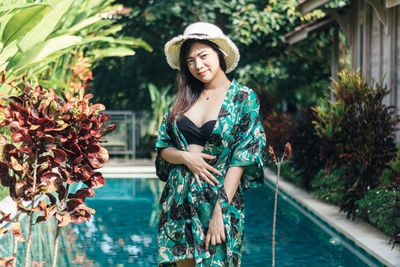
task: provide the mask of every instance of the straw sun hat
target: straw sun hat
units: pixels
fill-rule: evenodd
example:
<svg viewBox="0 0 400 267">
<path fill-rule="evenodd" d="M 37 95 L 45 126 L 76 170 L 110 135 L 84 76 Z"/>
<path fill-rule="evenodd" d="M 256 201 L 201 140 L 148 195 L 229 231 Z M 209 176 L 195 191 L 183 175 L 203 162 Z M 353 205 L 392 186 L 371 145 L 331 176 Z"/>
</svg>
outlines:
<svg viewBox="0 0 400 267">
<path fill-rule="evenodd" d="M 172 39 L 165 44 L 165 53 L 167 61 L 171 68 L 179 70 L 180 66 L 179 59 L 180 49 L 185 40 L 191 39 L 208 40 L 218 45 L 224 55 L 225 60 L 227 69 L 226 70 L 227 73 L 235 69 L 237 65 L 240 58 L 239 51 L 236 45 L 224 34 L 220 28 L 213 24 L 205 22 L 196 22 L 187 26 L 183 34 L 177 36 Z"/>
</svg>

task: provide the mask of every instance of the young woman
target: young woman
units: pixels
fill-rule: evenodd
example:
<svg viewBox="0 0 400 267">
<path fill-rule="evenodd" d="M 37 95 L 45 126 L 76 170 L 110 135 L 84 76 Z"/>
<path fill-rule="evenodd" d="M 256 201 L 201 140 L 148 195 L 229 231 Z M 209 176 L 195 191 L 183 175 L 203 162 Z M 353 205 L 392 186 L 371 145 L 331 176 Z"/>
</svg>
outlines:
<svg viewBox="0 0 400 267">
<path fill-rule="evenodd" d="M 183 34 L 176 37 L 165 44 L 165 52 L 168 64 L 179 71 L 177 80 L 178 92 L 176 102 L 164 117 L 159 133 L 156 145 L 157 154 L 156 167 L 158 177 L 166 183 L 160 202 L 160 216 L 158 241 L 160 266 L 239 266 L 241 261 L 241 248 L 243 239 L 244 217 L 244 204 L 243 193 L 245 189 L 263 183 L 263 162 L 267 154 L 265 134 L 259 118 L 259 102 L 254 92 L 249 88 L 238 85 L 235 80 L 230 81 L 225 74 L 236 68 L 239 58 L 238 49 L 230 39 L 215 25 L 203 22 L 198 22 L 188 26 Z"/>
</svg>

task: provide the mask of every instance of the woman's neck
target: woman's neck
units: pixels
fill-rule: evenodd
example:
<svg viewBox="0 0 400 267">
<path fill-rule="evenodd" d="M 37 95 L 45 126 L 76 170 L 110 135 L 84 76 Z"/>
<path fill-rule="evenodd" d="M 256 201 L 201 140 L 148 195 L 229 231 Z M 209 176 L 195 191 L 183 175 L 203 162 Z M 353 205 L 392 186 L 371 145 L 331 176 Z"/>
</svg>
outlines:
<svg viewBox="0 0 400 267">
<path fill-rule="evenodd" d="M 221 70 L 216 74 L 216 75 L 213 80 L 212 80 L 209 82 L 204 84 L 204 89 L 207 90 L 213 90 L 227 87 L 230 83 L 230 82 L 225 73 Z"/>
</svg>

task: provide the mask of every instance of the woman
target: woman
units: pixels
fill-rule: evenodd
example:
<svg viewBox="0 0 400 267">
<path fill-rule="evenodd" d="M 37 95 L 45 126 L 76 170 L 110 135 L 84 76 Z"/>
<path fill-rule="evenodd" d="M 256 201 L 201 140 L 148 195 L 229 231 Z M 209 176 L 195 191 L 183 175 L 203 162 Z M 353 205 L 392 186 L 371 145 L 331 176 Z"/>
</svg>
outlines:
<svg viewBox="0 0 400 267">
<path fill-rule="evenodd" d="M 178 78 L 178 96 L 173 106 L 165 115 L 160 129 L 156 146 L 157 153 L 156 168 L 158 177 L 166 183 L 160 202 L 160 216 L 158 241 L 160 266 L 239 266 L 241 259 L 241 248 L 243 239 L 244 213 L 243 193 L 245 189 L 263 183 L 263 162 L 267 153 L 265 135 L 259 119 L 259 105 L 257 97 L 251 89 L 237 84 L 235 80 L 230 81 L 225 73 L 233 70 L 237 65 L 239 58 L 238 49 L 230 39 L 215 25 L 203 22 L 198 22 L 188 26 L 183 34 L 176 37 L 166 43 L 165 50 L 167 61 L 172 68 L 179 69 Z"/>
</svg>

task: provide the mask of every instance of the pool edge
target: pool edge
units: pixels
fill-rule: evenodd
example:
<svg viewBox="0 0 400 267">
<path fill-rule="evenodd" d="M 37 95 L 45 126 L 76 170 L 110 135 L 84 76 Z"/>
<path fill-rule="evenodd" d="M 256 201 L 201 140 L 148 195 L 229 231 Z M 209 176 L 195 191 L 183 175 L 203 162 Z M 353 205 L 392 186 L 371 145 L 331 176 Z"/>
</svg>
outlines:
<svg viewBox="0 0 400 267">
<path fill-rule="evenodd" d="M 339 212 L 339 208 L 335 205 L 324 202 L 314 195 L 303 190 L 286 181 L 281 177 L 279 181 L 279 189 L 284 192 L 313 213 L 333 228 L 342 234 L 351 241 L 387 266 L 400 266 L 400 249 L 397 245 L 392 251 L 392 245 L 389 245 L 389 238 L 376 228 L 357 218 L 354 221 L 346 218 L 346 214 L 342 212 Z M 265 168 L 265 178 L 274 184 L 276 180 L 276 174 L 269 169 Z"/>
</svg>

